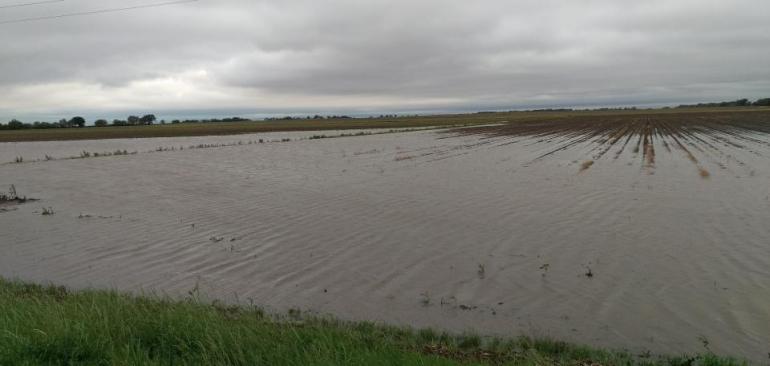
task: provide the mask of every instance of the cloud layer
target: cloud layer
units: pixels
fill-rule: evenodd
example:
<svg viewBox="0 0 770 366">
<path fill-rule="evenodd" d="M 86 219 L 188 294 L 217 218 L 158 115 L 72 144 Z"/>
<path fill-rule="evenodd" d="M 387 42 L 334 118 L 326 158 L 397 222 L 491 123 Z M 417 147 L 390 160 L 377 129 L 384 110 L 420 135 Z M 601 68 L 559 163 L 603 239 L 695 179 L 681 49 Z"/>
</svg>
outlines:
<svg viewBox="0 0 770 366">
<path fill-rule="evenodd" d="M 770 95 L 770 21 L 770 2 L 755 0 L 720 1 L 658 0 L 639 2 L 606 0 L 554 1 L 367 0 L 288 0 L 278 1 L 202 0 L 191 3 L 121 12 L 0 25 L 0 117 L 79 111 L 169 110 L 274 111 L 328 110 L 365 111 L 511 108 L 537 106 L 671 103 Z M 150 0 L 66 0 L 45 5 L 0 9 L 0 21 L 154 3 Z"/>
</svg>

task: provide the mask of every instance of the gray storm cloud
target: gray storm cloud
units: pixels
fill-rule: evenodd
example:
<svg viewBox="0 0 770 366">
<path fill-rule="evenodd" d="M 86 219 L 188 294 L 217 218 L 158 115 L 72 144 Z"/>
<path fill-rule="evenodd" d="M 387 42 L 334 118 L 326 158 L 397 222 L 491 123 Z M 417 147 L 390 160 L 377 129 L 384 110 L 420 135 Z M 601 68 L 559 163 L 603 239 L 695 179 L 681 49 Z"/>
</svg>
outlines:
<svg viewBox="0 0 770 366">
<path fill-rule="evenodd" d="M 285 109 L 319 108 L 356 109 L 520 107 L 550 105 L 683 102 L 727 98 L 767 96 L 770 92 L 770 2 L 762 0 L 714 1 L 651 0 L 643 2 L 603 0 L 565 1 L 300 1 L 198 1 L 183 4 L 67 18 L 0 24 L 0 87 L 0 115 L 84 109 L 101 110 L 141 108 L 170 109 Z M 66 0 L 50 4 L 0 9 L 0 23 L 4 21 L 163 2 L 137 1 Z"/>
</svg>

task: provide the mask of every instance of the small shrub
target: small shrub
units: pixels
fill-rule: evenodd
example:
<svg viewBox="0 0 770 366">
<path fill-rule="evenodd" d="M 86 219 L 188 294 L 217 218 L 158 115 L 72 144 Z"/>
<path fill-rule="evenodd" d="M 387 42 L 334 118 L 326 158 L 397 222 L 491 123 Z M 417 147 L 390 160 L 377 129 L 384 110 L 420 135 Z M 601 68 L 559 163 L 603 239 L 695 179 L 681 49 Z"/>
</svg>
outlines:
<svg viewBox="0 0 770 366">
<path fill-rule="evenodd" d="M 12 202 L 23 203 L 27 201 L 27 197 L 20 197 L 17 193 L 16 189 L 14 185 L 11 185 L 7 194 L 1 193 L 0 194 L 0 202 Z"/>
<path fill-rule="evenodd" d="M 429 294 L 427 291 L 420 294 L 421 296 L 420 303 L 425 307 L 429 306 L 431 303 L 431 299 Z"/>
<path fill-rule="evenodd" d="M 580 170 L 581 172 L 586 170 L 593 166 L 595 162 L 592 160 L 582 162 Z"/>
</svg>

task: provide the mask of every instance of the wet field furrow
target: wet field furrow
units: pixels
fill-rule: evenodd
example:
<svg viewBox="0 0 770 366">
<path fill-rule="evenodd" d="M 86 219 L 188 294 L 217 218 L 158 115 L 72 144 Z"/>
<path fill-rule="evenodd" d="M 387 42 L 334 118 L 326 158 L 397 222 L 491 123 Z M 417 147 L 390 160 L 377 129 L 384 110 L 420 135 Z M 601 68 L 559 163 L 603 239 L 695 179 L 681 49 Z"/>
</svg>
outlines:
<svg viewBox="0 0 770 366">
<path fill-rule="evenodd" d="M 698 169 L 703 179 L 710 175 L 696 156 L 706 157 L 724 170 L 727 164 L 723 160 L 745 164 L 739 159 L 734 157 L 731 149 L 745 150 L 749 153 L 761 156 L 760 150 L 752 147 L 770 145 L 767 138 L 770 133 L 770 110 L 755 110 L 750 113 L 722 112 L 676 114 L 657 113 L 653 114 L 636 113 L 625 116 L 575 116 L 545 121 L 512 123 L 501 125 L 470 128 L 454 132 L 468 136 L 473 135 L 497 137 L 512 136 L 532 138 L 525 146 L 550 146 L 533 161 L 539 161 L 573 149 L 577 146 L 587 145 L 582 153 L 584 162 L 581 171 L 592 165 L 615 147 L 619 146 L 612 160 L 617 160 L 626 154 L 640 161 L 641 167 L 654 168 L 659 159 L 660 152 L 673 153 L 672 145 L 684 154 Z M 576 161 L 582 158 L 573 156 L 572 160 Z"/>
</svg>

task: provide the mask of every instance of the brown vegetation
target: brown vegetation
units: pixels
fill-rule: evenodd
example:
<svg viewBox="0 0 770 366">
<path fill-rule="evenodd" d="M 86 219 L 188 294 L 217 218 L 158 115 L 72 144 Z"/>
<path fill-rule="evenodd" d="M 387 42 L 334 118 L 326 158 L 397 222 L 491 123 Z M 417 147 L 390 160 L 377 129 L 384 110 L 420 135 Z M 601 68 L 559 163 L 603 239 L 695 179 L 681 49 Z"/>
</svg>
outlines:
<svg viewBox="0 0 770 366">
<path fill-rule="evenodd" d="M 694 164 L 704 179 L 710 175 L 699 163 L 694 153 L 719 152 L 721 146 L 727 145 L 740 148 L 749 143 L 768 145 L 767 140 L 757 137 L 770 133 L 770 110 L 750 110 L 738 111 L 722 111 L 676 113 L 651 113 L 591 115 L 575 115 L 568 117 L 523 121 L 493 126 L 470 127 L 460 130 L 460 134 L 481 134 L 490 137 L 510 138 L 515 137 L 525 137 L 538 142 L 550 143 L 552 146 L 534 160 L 540 159 L 580 144 L 589 144 L 593 159 L 585 162 L 581 165 L 581 171 L 588 169 L 598 160 L 614 149 L 615 160 L 625 151 L 640 155 L 644 167 L 653 168 L 656 162 L 656 149 L 663 148 L 670 152 L 674 148 L 683 153 L 686 158 Z"/>
</svg>

